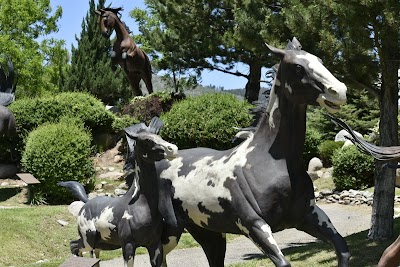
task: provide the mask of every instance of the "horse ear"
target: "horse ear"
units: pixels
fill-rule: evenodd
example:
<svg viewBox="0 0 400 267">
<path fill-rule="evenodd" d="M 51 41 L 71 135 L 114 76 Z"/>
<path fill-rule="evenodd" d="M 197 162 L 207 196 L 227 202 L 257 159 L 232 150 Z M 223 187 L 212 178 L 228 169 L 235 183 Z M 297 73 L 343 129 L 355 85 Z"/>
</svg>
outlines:
<svg viewBox="0 0 400 267">
<path fill-rule="evenodd" d="M 93 11 L 98 15 L 100 16 L 101 14 L 102 13 L 98 10 Z"/>
<path fill-rule="evenodd" d="M 274 47 L 266 43 L 265 44 L 266 46 L 273 54 L 281 59 L 283 59 L 283 58 L 286 54 L 285 50 L 277 48 Z"/>
</svg>

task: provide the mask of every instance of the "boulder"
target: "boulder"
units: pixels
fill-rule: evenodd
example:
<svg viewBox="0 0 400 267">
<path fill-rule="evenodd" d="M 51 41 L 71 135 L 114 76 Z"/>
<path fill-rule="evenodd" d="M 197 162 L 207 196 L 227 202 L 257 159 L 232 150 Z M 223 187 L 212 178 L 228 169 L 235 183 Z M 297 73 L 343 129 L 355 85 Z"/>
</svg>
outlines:
<svg viewBox="0 0 400 267">
<path fill-rule="evenodd" d="M 345 141 L 344 142 L 349 139 L 346 139 L 345 136 L 351 137 L 349 136 L 351 136 L 346 130 L 342 130 L 338 132 L 335 137 L 335 142 L 341 141 Z M 360 137 L 363 138 L 363 137 L 359 132 L 355 131 L 354 132 L 355 134 Z"/>
<path fill-rule="evenodd" d="M 319 158 L 315 157 L 311 159 L 308 165 L 308 172 L 315 172 L 323 168 L 323 164 L 321 160 Z"/>
</svg>

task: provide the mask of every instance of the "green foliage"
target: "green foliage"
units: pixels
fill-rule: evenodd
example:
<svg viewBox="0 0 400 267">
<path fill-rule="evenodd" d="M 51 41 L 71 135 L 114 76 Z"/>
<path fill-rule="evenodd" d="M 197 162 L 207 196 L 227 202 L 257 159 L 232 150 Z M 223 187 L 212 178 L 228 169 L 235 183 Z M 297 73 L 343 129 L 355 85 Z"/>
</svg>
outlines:
<svg viewBox="0 0 400 267">
<path fill-rule="evenodd" d="M 180 149 L 198 147 L 210 147 L 216 149 L 227 149 L 233 146 L 231 142 L 232 137 L 238 132 L 233 127 L 246 127 L 251 124 L 252 119 L 248 111 L 252 106 L 245 101 L 241 101 L 231 94 L 205 94 L 197 97 L 190 97 L 175 104 L 170 111 L 160 117 L 164 121 L 165 125 L 161 132 L 161 136 L 167 140 L 172 140 Z"/>
<path fill-rule="evenodd" d="M 54 48 L 62 46 L 62 41 L 58 41 L 54 40 L 50 42 L 45 39 L 46 35 L 58 31 L 57 22 L 61 15 L 62 11 L 59 6 L 56 10 L 52 10 L 49 0 L 25 1 L 27 0 L 15 0 L 11 1 L 0 1 L 0 46 L 1 54 L 6 54 L 10 56 L 18 73 L 18 82 L 17 97 L 24 96 L 34 96 L 39 95 L 47 90 L 54 90 L 57 85 L 48 80 L 47 71 L 47 66 L 44 66 L 46 61 L 50 63 L 53 62 Z M 62 48 L 64 55 L 67 49 Z"/>
<path fill-rule="evenodd" d="M 354 90 L 350 90 L 348 94 L 348 99 L 347 104 L 342 106 L 340 111 L 333 115 L 343 120 L 355 130 L 365 135 L 371 132 L 378 122 L 379 114 L 379 105 L 376 99 L 372 97 L 364 90 L 358 92 Z M 329 120 L 330 119 L 323 114 L 327 112 L 320 108 L 311 108 L 307 115 L 307 124 L 319 130 L 325 140 L 333 140 L 338 131 L 342 130 Z"/>
<path fill-rule="evenodd" d="M 93 12 L 97 9 L 104 7 L 105 0 L 100 0 L 96 8 L 94 0 L 90 0 L 90 8 L 85 18 L 82 22 L 82 30 L 80 38 L 77 38 L 78 48 L 72 47 L 72 52 L 71 65 L 66 76 L 64 90 L 67 91 L 74 91 L 89 92 L 107 104 L 114 105 L 121 101 L 125 102 L 132 97 L 132 91 L 128 83 L 123 70 L 119 67 L 114 73 L 111 69 L 111 62 L 108 55 L 111 44 L 110 39 L 102 37 L 97 20 L 97 15 Z"/>
<path fill-rule="evenodd" d="M 319 157 L 322 161 L 324 165 L 324 166 L 329 167 L 333 164 L 332 163 L 331 159 L 335 150 L 340 148 L 343 146 L 344 142 L 342 141 L 338 141 L 336 142 L 332 140 L 325 140 L 327 141 L 323 141 L 318 147 L 318 151 Z"/>
<path fill-rule="evenodd" d="M 41 183 L 34 187 L 34 193 L 40 196 L 42 202 L 44 197 L 48 203 L 61 203 L 65 201 L 69 201 L 70 197 L 63 188 L 57 186 L 57 182 L 62 181 L 77 181 L 85 185 L 93 186 L 94 170 L 94 165 L 91 159 L 92 152 L 91 143 L 91 135 L 86 130 L 73 119 L 63 119 L 59 123 L 53 124 L 45 124 L 32 131 L 27 138 L 26 147 L 22 157 L 21 163 L 25 171 L 34 175 Z"/>
<path fill-rule="evenodd" d="M 322 136 L 320 132 L 315 128 L 311 127 L 308 126 L 306 130 L 305 142 L 304 147 L 303 158 L 305 166 L 307 167 L 309 162 L 313 157 L 317 157 L 319 156 L 318 151 L 318 147 L 322 141 Z"/>
<path fill-rule="evenodd" d="M 359 151 L 356 147 L 351 145 L 343 148 L 335 150 L 332 157 L 333 171 L 333 180 L 338 190 L 349 189 L 364 189 L 370 187 L 374 185 L 374 159 L 369 155 L 367 155 Z"/>
<path fill-rule="evenodd" d="M 38 126 L 47 122 L 58 122 L 60 118 L 67 116 L 78 118 L 82 120 L 86 126 L 93 130 L 102 129 L 110 129 L 114 119 L 114 115 L 109 111 L 106 110 L 104 104 L 94 97 L 87 93 L 71 92 L 66 92 L 54 96 L 34 98 L 25 98 L 17 100 L 10 106 L 10 110 L 14 113 L 17 122 L 17 126 L 23 133 L 25 135 Z"/>
<path fill-rule="evenodd" d="M 150 122 L 151 119 L 155 116 L 160 117 L 161 114 L 166 112 L 170 110 L 174 102 L 178 101 L 184 98 L 186 96 L 183 94 L 175 94 L 164 91 L 162 92 L 157 92 L 150 95 L 144 96 L 135 97 L 128 105 L 124 106 L 122 113 L 130 116 L 140 121 Z"/>
</svg>

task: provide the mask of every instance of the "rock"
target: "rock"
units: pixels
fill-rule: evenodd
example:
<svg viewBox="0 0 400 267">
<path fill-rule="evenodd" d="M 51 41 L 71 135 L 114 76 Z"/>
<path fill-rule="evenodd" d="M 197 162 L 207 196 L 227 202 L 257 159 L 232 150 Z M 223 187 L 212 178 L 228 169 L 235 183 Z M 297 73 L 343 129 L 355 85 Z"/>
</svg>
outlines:
<svg viewBox="0 0 400 267">
<path fill-rule="evenodd" d="M 335 137 L 335 142 L 342 141 L 344 141 L 349 140 L 344 137 L 346 136 L 351 137 L 351 136 L 346 130 L 342 130 L 338 132 Z M 355 134 L 360 137 L 363 138 L 363 136 L 358 132 L 354 131 Z"/>
<path fill-rule="evenodd" d="M 309 161 L 308 167 L 308 171 L 310 172 L 314 172 L 319 170 L 323 168 L 323 166 L 322 162 L 319 158 L 315 157 L 313 158 Z"/>
<path fill-rule="evenodd" d="M 121 172 L 114 171 L 110 171 L 105 173 L 104 173 L 98 176 L 99 179 L 108 179 L 106 178 L 110 179 L 117 180 L 124 174 Z"/>
<path fill-rule="evenodd" d="M 71 203 L 68 207 L 69 212 L 75 217 L 77 217 L 79 214 L 79 212 L 84 205 L 85 203 L 81 201 L 75 201 Z"/>
<path fill-rule="evenodd" d="M 16 174 L 18 171 L 17 165 L 13 164 L 0 164 L 0 179 L 11 178 L 16 175 Z"/>
<path fill-rule="evenodd" d="M 120 196 L 125 194 L 127 191 L 123 189 L 118 188 L 116 189 L 115 189 L 114 193 L 116 196 Z"/>
<path fill-rule="evenodd" d="M 67 222 L 63 220 L 57 220 L 57 221 L 60 225 L 64 226 L 68 225 L 68 222 Z"/>
<path fill-rule="evenodd" d="M 348 146 L 350 146 L 354 145 L 353 142 L 349 141 L 351 140 L 346 140 L 342 147 L 340 148 L 342 149 Z"/>
<path fill-rule="evenodd" d="M 113 160 L 114 163 L 119 163 L 123 161 L 124 159 L 122 155 L 116 155 Z"/>
</svg>

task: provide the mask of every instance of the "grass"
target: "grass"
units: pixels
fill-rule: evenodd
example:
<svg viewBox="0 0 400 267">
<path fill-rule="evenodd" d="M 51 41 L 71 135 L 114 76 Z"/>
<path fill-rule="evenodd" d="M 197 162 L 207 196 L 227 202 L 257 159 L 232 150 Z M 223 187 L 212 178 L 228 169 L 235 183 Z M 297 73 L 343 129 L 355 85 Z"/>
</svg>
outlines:
<svg viewBox="0 0 400 267">
<path fill-rule="evenodd" d="M 333 247 L 328 244 L 320 242 L 315 242 L 303 246 L 284 249 L 282 251 L 285 256 L 293 266 L 300 267 L 333 267 L 337 266 L 337 259 Z M 376 266 L 383 252 L 397 237 L 387 240 L 379 242 L 373 242 L 366 239 L 368 231 L 363 231 L 345 237 L 351 254 L 350 266 L 369 267 Z M 274 267 L 271 261 L 265 257 L 260 258 L 254 258 L 248 261 L 241 263 L 229 265 L 231 267 Z M 395 233 L 400 232 L 400 219 L 395 219 Z"/>
</svg>

